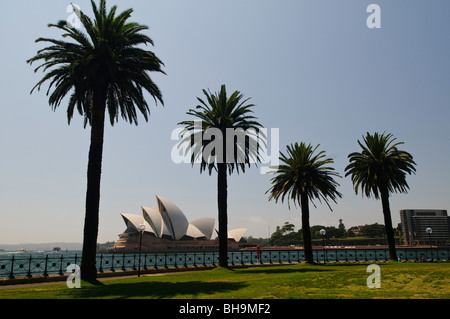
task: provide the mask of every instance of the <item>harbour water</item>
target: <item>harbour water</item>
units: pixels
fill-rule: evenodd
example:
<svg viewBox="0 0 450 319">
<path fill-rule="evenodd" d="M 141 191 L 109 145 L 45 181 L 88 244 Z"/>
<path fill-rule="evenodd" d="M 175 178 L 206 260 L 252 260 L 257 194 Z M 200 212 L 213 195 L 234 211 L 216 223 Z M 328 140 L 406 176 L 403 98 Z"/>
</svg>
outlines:
<svg viewBox="0 0 450 319">
<path fill-rule="evenodd" d="M 0 278 L 11 278 L 61 274 L 68 274 L 67 266 L 74 264 L 81 265 L 81 251 L 63 250 L 59 251 L 0 251 Z M 157 269 L 166 268 L 173 268 L 208 266 L 218 265 L 218 252 L 160 252 L 156 253 L 141 253 L 140 269 L 153 268 Z M 296 249 L 271 250 L 262 249 L 259 253 L 255 250 L 229 252 L 229 265 L 273 264 L 302 262 L 304 258 L 304 250 Z M 385 261 L 389 259 L 389 253 L 387 249 L 377 247 L 371 248 L 329 248 L 323 249 L 313 249 L 314 260 L 321 262 L 370 262 Z M 97 271 L 122 271 L 136 269 L 139 265 L 139 253 L 106 253 L 97 255 Z M 397 254 L 401 261 L 437 261 L 450 259 L 450 248 L 397 248 Z"/>
</svg>

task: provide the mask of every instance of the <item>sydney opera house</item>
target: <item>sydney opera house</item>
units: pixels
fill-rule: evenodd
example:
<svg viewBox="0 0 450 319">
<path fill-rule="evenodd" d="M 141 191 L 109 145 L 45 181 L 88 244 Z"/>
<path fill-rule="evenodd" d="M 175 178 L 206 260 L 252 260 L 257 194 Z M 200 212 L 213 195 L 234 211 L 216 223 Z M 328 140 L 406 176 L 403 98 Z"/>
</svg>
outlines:
<svg viewBox="0 0 450 319">
<path fill-rule="evenodd" d="M 215 231 L 215 218 L 201 218 L 189 222 L 184 213 L 173 203 L 167 199 L 156 195 L 157 207 L 141 207 L 142 211 L 142 215 L 130 214 L 121 214 L 126 226 L 125 230 L 119 237 L 114 246 L 114 251 L 135 251 L 139 248 L 140 240 L 140 233 L 142 230 L 142 251 L 180 251 L 195 250 L 210 251 L 217 250 L 218 246 L 218 240 L 212 238 Z M 239 249 L 239 244 L 247 228 L 240 228 L 228 231 L 228 250 Z"/>
</svg>

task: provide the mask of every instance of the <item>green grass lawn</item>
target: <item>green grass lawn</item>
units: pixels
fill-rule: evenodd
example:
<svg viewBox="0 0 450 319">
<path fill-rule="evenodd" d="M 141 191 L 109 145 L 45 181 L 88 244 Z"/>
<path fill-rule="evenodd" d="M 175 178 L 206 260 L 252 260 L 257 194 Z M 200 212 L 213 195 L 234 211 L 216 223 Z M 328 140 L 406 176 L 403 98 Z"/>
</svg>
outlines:
<svg viewBox="0 0 450 319">
<path fill-rule="evenodd" d="M 0 299 L 12 298 L 17 299 L 44 299 L 129 298 L 162 298 L 189 299 L 193 298 L 204 299 L 260 299 L 264 298 L 277 299 L 293 298 L 298 299 L 323 298 L 330 299 L 366 299 L 381 298 L 385 299 L 422 298 L 431 299 L 450 298 L 450 263 L 389 263 L 379 263 L 381 271 L 381 288 L 367 288 L 367 279 L 370 274 L 366 271 L 369 263 L 311 265 L 305 264 L 243 268 L 231 270 L 220 268 L 210 270 L 194 271 L 117 279 L 102 280 L 99 284 L 82 283 L 80 289 L 69 289 L 64 282 L 48 285 L 39 285 L 29 288 L 0 288 Z"/>
</svg>

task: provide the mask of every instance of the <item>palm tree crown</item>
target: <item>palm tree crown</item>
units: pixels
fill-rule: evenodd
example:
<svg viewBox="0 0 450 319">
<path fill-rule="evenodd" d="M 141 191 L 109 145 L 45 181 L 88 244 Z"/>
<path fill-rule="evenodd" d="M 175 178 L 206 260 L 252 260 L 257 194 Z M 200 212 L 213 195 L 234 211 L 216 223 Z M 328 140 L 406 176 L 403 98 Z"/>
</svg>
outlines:
<svg viewBox="0 0 450 319">
<path fill-rule="evenodd" d="M 238 91 L 234 91 L 228 98 L 225 85 L 222 85 L 218 93 L 213 94 L 209 91 L 203 90 L 207 102 L 200 98 L 196 99 L 201 103 L 194 109 L 190 109 L 186 114 L 196 117 L 198 121 L 193 120 L 180 122 L 179 125 L 184 125 L 185 127 L 181 133 L 182 139 L 179 146 L 188 144 L 191 151 L 191 160 L 192 164 L 199 162 L 201 171 L 208 169 L 210 175 L 213 170 L 217 171 L 217 165 L 222 162 L 226 163 L 230 174 L 236 169 L 239 174 L 239 170 L 245 173 L 245 167 L 260 161 L 260 157 L 258 152 L 261 145 L 265 145 L 265 134 L 259 129 L 263 126 L 256 121 L 256 117 L 252 115 L 254 104 L 247 104 L 249 98 L 243 99 L 243 94 Z M 211 142 L 210 140 L 204 138 L 210 129 L 216 129 L 221 132 L 220 136 L 213 136 L 219 141 L 218 145 L 223 145 L 223 153 L 215 149 L 208 153 L 203 153 Z M 236 135 L 233 142 L 229 141 L 227 149 L 227 129 L 236 130 L 241 130 L 246 133 L 245 139 L 245 143 L 238 143 Z"/>
<path fill-rule="evenodd" d="M 396 192 L 401 193 L 407 193 L 409 187 L 406 181 L 406 174 L 411 174 L 416 172 L 412 155 L 399 149 L 396 147 L 404 143 L 400 142 L 396 142 L 391 133 L 386 135 L 377 133 L 371 134 L 368 133 L 364 138 L 364 145 L 359 140 L 358 143 L 363 151 L 349 154 L 349 159 L 350 163 L 345 169 L 346 173 L 345 176 L 351 176 L 356 194 L 359 188 L 368 197 L 372 196 L 379 200 L 383 187 L 390 193 Z"/>
<path fill-rule="evenodd" d="M 70 93 L 70 98 L 67 110 L 68 122 L 72 119 L 75 108 L 85 119 L 85 125 L 91 121 L 91 115 L 94 109 L 99 106 L 94 101 L 95 94 L 102 95 L 106 100 L 106 104 L 111 124 L 118 120 L 119 113 L 125 121 L 137 124 L 137 108 L 147 121 L 149 113 L 149 108 L 142 91 L 147 90 L 155 100 L 163 103 L 161 92 L 146 72 L 158 72 L 165 73 L 161 69 L 162 62 L 151 52 L 138 47 L 140 45 L 154 44 L 152 40 L 140 31 L 148 30 L 148 26 L 126 21 L 131 17 L 132 9 L 126 10 L 116 16 L 117 7 L 113 6 L 108 13 L 106 9 L 106 2 L 101 0 L 99 8 L 91 1 L 95 19 L 93 21 L 81 11 L 79 12 L 81 21 L 86 33 L 67 25 L 64 19 L 55 24 L 49 24 L 49 27 L 54 27 L 64 31 L 63 37 L 73 41 L 68 41 L 45 38 L 38 38 L 35 42 L 48 42 L 49 46 L 38 51 L 37 55 L 27 61 L 31 64 L 40 60 L 44 61 L 35 70 L 49 71 L 36 85 L 31 92 L 35 89 L 39 90 L 44 82 L 50 81 L 47 93 L 49 97 L 49 103 L 54 110 L 60 105 L 64 97 Z M 53 92 L 49 94 L 53 86 Z"/>
<path fill-rule="evenodd" d="M 338 183 L 332 177 L 340 177 L 329 164 L 334 164 L 332 158 L 325 158 L 325 152 L 321 151 L 315 154 L 319 144 L 314 149 L 311 144 L 307 145 L 302 142 L 300 144 L 296 143 L 287 146 L 287 155 L 280 153 L 280 161 L 285 164 L 280 165 L 275 173 L 277 174 L 271 181 L 273 185 L 269 190 L 270 194 L 269 200 L 274 199 L 277 201 L 280 197 L 282 202 L 287 195 L 289 204 L 289 200 L 301 206 L 300 196 L 303 194 L 307 195 L 309 200 L 314 204 L 314 199 L 324 200 L 330 209 L 329 199 L 336 202 L 337 197 L 343 197 L 337 190 Z"/>
</svg>

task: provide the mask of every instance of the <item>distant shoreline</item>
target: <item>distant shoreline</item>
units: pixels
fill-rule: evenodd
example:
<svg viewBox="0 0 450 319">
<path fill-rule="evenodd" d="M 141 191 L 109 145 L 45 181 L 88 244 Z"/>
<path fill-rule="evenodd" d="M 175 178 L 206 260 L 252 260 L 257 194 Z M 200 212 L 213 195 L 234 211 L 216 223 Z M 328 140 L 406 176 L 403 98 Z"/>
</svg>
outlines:
<svg viewBox="0 0 450 319">
<path fill-rule="evenodd" d="M 29 251 L 37 251 L 41 250 L 46 251 L 51 250 L 55 247 L 59 247 L 63 250 L 82 250 L 82 243 L 66 242 L 55 242 L 53 243 L 34 243 L 12 244 L 0 244 L 0 251 L 18 251 L 22 249 Z"/>
</svg>

